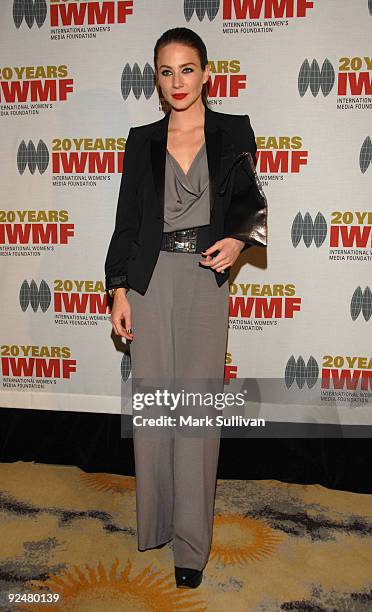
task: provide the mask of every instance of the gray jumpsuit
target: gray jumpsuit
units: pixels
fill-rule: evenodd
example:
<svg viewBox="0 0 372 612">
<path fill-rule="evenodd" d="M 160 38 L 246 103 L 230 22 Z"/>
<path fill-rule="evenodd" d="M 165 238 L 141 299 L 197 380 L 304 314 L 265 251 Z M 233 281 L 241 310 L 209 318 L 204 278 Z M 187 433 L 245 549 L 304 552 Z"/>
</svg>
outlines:
<svg viewBox="0 0 372 612">
<path fill-rule="evenodd" d="M 160 251 L 147 291 L 143 296 L 134 290 L 128 291 L 128 300 L 131 305 L 134 338 L 131 344 L 132 379 L 153 381 L 151 386 L 161 388 L 163 382 L 177 381 L 172 388 L 215 393 L 222 392 L 228 325 L 228 281 L 218 288 L 213 270 L 199 265 L 202 254 Z M 220 440 L 220 431 L 212 435 L 202 435 L 199 430 L 188 436 L 178 429 L 173 428 L 170 435 L 164 435 L 162 430 L 148 438 L 140 428 L 133 430 L 135 459 L 137 532 L 139 550 L 152 548 L 173 539 L 174 565 L 202 570 L 208 561 L 211 545 L 216 479 Z M 167 150 L 165 176 L 164 232 L 205 225 L 210 222 L 209 180 L 206 147 L 204 142 L 186 175 L 172 155 Z M 218 414 L 217 410 L 200 406 L 197 411 L 207 414 Z M 146 416 L 154 416 L 152 409 L 147 408 Z"/>
</svg>

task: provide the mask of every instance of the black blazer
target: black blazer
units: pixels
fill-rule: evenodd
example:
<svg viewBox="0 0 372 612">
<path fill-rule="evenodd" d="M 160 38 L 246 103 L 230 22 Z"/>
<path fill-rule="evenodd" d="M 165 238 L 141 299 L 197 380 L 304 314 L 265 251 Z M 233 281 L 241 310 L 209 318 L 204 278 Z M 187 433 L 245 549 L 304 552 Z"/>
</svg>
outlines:
<svg viewBox="0 0 372 612">
<path fill-rule="evenodd" d="M 170 111 L 161 119 L 152 123 L 130 128 L 126 144 L 124 164 L 117 206 L 115 225 L 105 262 L 106 290 L 119 286 L 126 286 L 134 289 L 144 296 L 158 258 L 162 238 L 164 218 L 164 188 L 167 136 Z M 222 190 L 221 187 L 237 155 L 243 151 L 251 151 L 255 162 L 257 146 L 248 115 L 237 115 L 215 112 L 205 106 L 205 138 L 210 180 L 210 232 L 211 244 L 224 237 L 235 235 L 244 241 L 244 230 L 241 212 L 235 210 L 235 195 L 248 190 L 255 176 L 246 163 L 245 171 L 234 175 L 234 181 L 228 181 L 227 189 Z M 215 273 L 217 283 L 220 287 L 229 278 L 229 268 L 223 273 Z M 247 242 L 243 250 L 252 245 Z"/>
</svg>

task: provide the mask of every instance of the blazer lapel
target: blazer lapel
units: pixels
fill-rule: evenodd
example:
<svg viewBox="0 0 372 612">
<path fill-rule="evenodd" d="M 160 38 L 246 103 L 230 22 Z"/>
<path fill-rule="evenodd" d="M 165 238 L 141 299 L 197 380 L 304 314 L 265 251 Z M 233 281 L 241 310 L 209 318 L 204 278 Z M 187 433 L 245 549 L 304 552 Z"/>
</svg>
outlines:
<svg viewBox="0 0 372 612">
<path fill-rule="evenodd" d="M 156 129 L 150 139 L 150 152 L 152 173 L 157 196 L 159 213 L 163 218 L 164 212 L 165 167 L 166 159 L 166 150 L 169 119 L 171 111 L 168 111 L 162 120 L 160 120 Z M 222 132 L 218 125 L 216 114 L 207 107 L 205 109 L 205 121 L 204 130 L 210 182 L 210 206 L 212 212 L 217 194 L 217 187 L 219 182 L 221 153 L 222 145 Z"/>
<path fill-rule="evenodd" d="M 168 111 L 162 120 L 160 120 L 157 127 L 150 140 L 150 144 L 151 166 L 154 183 L 157 195 L 157 203 L 159 215 L 163 218 L 164 214 L 164 199 L 165 177 L 166 149 L 169 118 L 170 116 L 170 111 Z"/>
<path fill-rule="evenodd" d="M 217 195 L 217 189 L 219 182 L 221 162 L 222 140 L 222 131 L 218 125 L 217 116 L 218 114 L 206 107 L 205 112 L 205 136 L 207 156 L 208 162 L 210 183 L 209 187 L 210 193 L 210 203 L 211 213 L 214 213 L 214 206 Z"/>
</svg>

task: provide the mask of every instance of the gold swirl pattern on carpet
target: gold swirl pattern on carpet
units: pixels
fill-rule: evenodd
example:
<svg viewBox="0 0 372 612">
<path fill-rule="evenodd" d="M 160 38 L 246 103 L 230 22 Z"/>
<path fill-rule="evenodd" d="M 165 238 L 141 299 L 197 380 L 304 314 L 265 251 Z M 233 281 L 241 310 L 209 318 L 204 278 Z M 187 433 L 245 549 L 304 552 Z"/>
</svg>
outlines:
<svg viewBox="0 0 372 612">
<path fill-rule="evenodd" d="M 162 548 L 139 552 L 136 543 L 135 478 L 110 474 L 88 474 L 75 467 L 17 462 L 0 465 L 1 498 L 0 551 L 1 610 L 44 612 L 225 612 L 228 607 L 237 612 L 315 611 L 320 612 L 366 612 L 372 609 L 372 496 L 328 489 L 322 486 L 289 484 L 273 480 L 252 481 L 234 480 L 218 480 L 212 548 L 201 586 L 195 590 L 176 589 L 174 578 L 172 541 Z M 41 603 L 39 598 L 58 594 L 58 602 Z M 10 597 L 18 593 L 18 602 L 10 604 Z"/>
</svg>

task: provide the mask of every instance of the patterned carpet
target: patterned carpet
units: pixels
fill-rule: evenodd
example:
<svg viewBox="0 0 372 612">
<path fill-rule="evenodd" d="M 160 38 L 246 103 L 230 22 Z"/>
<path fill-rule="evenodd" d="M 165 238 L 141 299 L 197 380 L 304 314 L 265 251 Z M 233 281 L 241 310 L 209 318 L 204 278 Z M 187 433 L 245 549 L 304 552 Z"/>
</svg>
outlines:
<svg viewBox="0 0 372 612">
<path fill-rule="evenodd" d="M 1 498 L 0 547 L 1 610 L 59 612 L 142 612 L 205 611 L 272 612 L 281 610 L 303 612 L 371 612 L 372 605 L 372 496 L 327 489 L 318 485 L 305 486 L 274 481 L 218 481 L 212 549 L 202 585 L 196 590 L 177 589 L 174 585 L 172 543 L 159 550 L 138 552 L 136 543 L 135 478 L 105 474 L 87 474 L 74 467 L 18 462 L 0 465 Z M 9 605 L 9 594 L 24 594 L 26 600 Z M 35 602 L 54 594 L 60 599 L 51 603 Z"/>
</svg>

